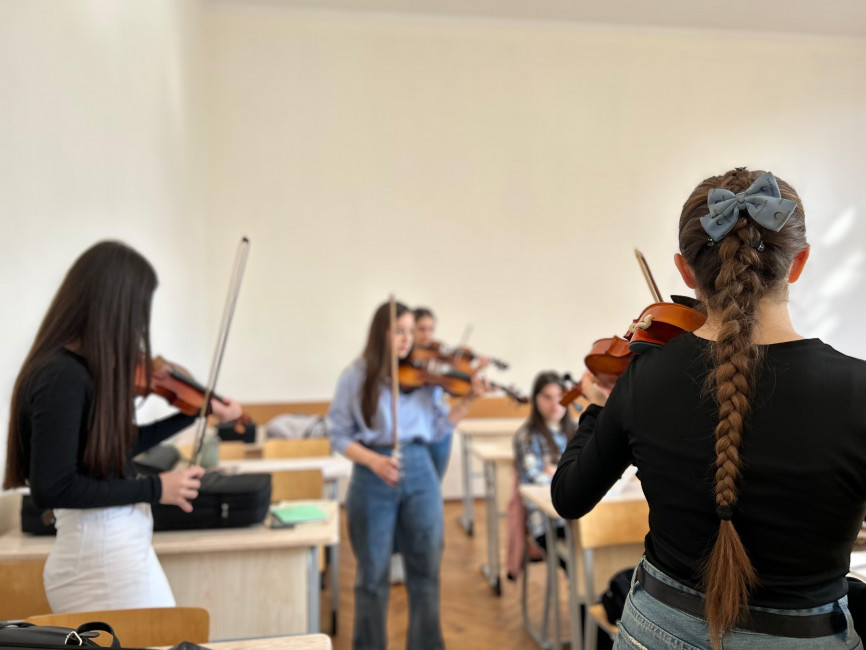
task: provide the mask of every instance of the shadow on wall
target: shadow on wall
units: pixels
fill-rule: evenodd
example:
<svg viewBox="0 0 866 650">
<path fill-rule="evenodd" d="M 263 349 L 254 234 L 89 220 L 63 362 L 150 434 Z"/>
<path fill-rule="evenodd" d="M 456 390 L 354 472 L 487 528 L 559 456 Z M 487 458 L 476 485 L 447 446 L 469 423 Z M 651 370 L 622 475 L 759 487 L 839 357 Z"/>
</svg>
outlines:
<svg viewBox="0 0 866 650">
<path fill-rule="evenodd" d="M 820 338 L 844 353 L 862 358 L 866 356 L 866 345 L 859 339 L 857 323 L 862 323 L 866 317 L 866 306 L 862 299 L 863 289 L 866 284 L 866 221 L 857 218 L 857 209 L 850 205 L 829 222 L 829 226 L 810 238 L 812 250 L 809 262 L 802 277 L 792 290 L 791 311 L 794 325 L 804 336 Z"/>
</svg>

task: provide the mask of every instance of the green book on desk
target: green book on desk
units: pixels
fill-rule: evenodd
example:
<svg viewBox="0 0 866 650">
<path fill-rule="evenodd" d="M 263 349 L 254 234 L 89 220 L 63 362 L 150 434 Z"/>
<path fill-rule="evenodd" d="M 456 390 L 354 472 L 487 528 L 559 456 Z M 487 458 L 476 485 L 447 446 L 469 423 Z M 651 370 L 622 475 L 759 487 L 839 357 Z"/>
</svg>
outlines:
<svg viewBox="0 0 866 650">
<path fill-rule="evenodd" d="M 276 506 L 271 508 L 271 513 L 280 526 L 290 527 L 300 523 L 324 521 L 328 520 L 328 515 L 321 509 L 314 505 L 304 504 L 306 505 L 294 505 Z"/>
</svg>

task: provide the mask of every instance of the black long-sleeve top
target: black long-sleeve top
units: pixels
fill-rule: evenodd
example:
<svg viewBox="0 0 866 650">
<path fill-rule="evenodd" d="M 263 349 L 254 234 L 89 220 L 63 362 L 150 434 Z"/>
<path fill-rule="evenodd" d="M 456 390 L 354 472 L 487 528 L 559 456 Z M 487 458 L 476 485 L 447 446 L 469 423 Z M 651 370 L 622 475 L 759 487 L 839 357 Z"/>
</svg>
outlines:
<svg viewBox="0 0 866 650">
<path fill-rule="evenodd" d="M 829 602 L 847 594 L 846 575 L 853 543 L 866 511 L 866 362 L 841 354 L 816 338 L 765 346 L 765 363 L 757 378 L 756 393 L 740 449 L 742 474 L 732 520 L 760 579 L 750 598 L 750 604 L 782 608 L 808 608 Z M 637 356 L 617 382 L 604 408 L 590 406 L 580 422 L 579 431 L 563 453 L 552 483 L 552 502 L 562 517 L 577 518 L 591 510 L 631 462 L 635 464 L 650 508 L 649 531 L 645 541 L 647 559 L 667 574 L 692 588 L 700 589 L 701 566 L 715 542 L 719 527 L 714 495 L 716 406 L 712 392 L 703 391 L 705 379 L 712 366 L 708 341 L 686 333 L 659 349 Z"/>
<path fill-rule="evenodd" d="M 35 371 L 25 382 L 21 407 L 17 415 L 25 469 L 33 500 L 41 508 L 87 508 L 117 506 L 143 502 L 156 503 L 161 497 L 161 483 L 158 476 L 136 477 L 130 458 L 155 445 L 191 424 L 196 418 L 180 414 L 138 429 L 138 439 L 130 454 L 122 477 L 103 479 L 88 476 L 82 467 L 82 459 L 88 435 L 88 420 L 92 397 L 92 381 L 84 358 L 65 349 L 61 349 Z"/>
</svg>

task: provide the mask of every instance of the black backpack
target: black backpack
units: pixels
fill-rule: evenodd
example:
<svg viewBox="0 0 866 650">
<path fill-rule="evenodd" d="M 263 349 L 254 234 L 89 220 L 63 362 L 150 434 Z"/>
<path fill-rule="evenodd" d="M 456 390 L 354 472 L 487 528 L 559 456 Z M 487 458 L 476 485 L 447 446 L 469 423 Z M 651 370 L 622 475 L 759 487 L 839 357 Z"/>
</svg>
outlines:
<svg viewBox="0 0 866 650">
<path fill-rule="evenodd" d="M 635 568 L 629 568 L 619 572 L 613 576 L 609 584 L 608 589 L 602 596 L 601 602 L 605 610 L 608 621 L 614 625 L 621 619 L 627 597 L 631 588 L 631 582 Z"/>
</svg>

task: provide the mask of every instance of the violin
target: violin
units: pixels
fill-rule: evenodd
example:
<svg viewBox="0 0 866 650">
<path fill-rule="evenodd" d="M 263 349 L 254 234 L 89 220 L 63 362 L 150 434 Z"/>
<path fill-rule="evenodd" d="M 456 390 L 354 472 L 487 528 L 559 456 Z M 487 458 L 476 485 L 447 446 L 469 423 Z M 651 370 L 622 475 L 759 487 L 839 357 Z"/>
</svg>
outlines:
<svg viewBox="0 0 866 650">
<path fill-rule="evenodd" d="M 499 359 L 477 354 L 470 348 L 466 346 L 459 346 L 451 348 L 438 341 L 434 341 L 428 346 L 416 346 L 412 352 L 412 358 L 422 362 L 437 361 L 450 364 L 457 370 L 471 374 L 474 370 L 472 363 L 482 357 L 486 358 L 493 366 L 500 370 L 508 370 L 509 364 Z"/>
<path fill-rule="evenodd" d="M 611 388 L 619 376 L 624 373 L 630 361 L 635 355 L 663 345 L 680 334 L 693 331 L 702 326 L 706 320 L 706 314 L 699 310 L 699 301 L 685 296 L 671 296 L 673 302 L 664 302 L 645 259 L 640 251 L 635 248 L 635 253 L 654 300 L 632 323 L 623 337 L 616 336 L 595 341 L 590 352 L 585 358 L 585 366 L 606 388 Z M 559 402 L 565 407 L 582 394 L 579 381 Z"/>
<path fill-rule="evenodd" d="M 191 373 L 179 365 L 165 360 L 161 357 L 157 357 L 152 361 L 153 371 L 149 386 L 146 381 L 146 372 L 143 364 L 139 364 L 136 369 L 135 384 L 135 391 L 137 396 L 146 396 L 150 394 L 156 394 L 166 400 L 168 404 L 177 408 L 186 415 L 196 416 L 201 413 L 206 389 L 192 377 Z M 234 422 L 236 431 L 241 434 L 251 422 L 250 416 L 244 412 L 241 417 Z M 211 397 L 225 404 L 224 399 L 215 393 L 211 393 Z M 210 415 L 212 410 L 209 403 L 205 414 Z"/>
<path fill-rule="evenodd" d="M 471 392 L 472 373 L 468 373 L 453 369 L 438 372 L 429 368 L 419 361 L 409 358 L 400 361 L 397 374 L 400 390 L 404 392 L 410 392 L 426 385 L 435 385 L 440 386 L 450 395 L 458 397 L 468 396 Z M 500 390 L 517 403 L 522 404 L 528 403 L 529 399 L 512 387 L 506 387 L 489 381 L 490 386 Z"/>
</svg>

